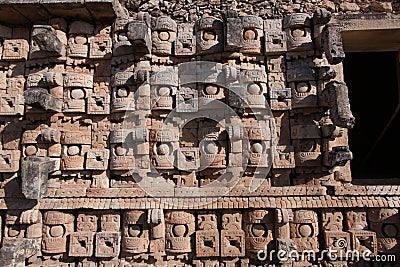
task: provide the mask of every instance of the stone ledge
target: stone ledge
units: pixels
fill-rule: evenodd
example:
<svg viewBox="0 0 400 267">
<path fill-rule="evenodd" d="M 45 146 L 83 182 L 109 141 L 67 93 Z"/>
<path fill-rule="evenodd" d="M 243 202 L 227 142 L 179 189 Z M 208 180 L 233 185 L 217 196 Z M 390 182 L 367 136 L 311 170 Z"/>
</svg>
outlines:
<svg viewBox="0 0 400 267">
<path fill-rule="evenodd" d="M 276 198 L 303 197 L 335 197 L 339 198 L 348 197 L 367 197 L 371 196 L 382 197 L 388 196 L 389 197 L 400 196 L 400 185 L 394 185 L 366 186 L 352 185 L 350 186 L 336 186 L 331 194 L 327 194 L 327 188 L 318 186 L 299 186 L 269 187 L 263 188 L 254 192 L 250 192 L 245 188 L 234 188 L 228 192 L 224 190 L 220 190 L 221 195 L 216 191 L 207 195 L 197 191 L 193 191 L 193 193 L 183 195 L 182 192 L 188 192 L 189 188 L 181 192 L 181 188 L 166 190 L 154 188 L 153 193 L 157 191 L 157 196 L 164 199 L 169 198 L 191 199 L 198 198 L 213 198 L 226 197 L 230 198 L 239 197 L 251 198 L 264 197 Z M 48 188 L 45 199 L 97 198 L 128 199 L 146 199 L 152 197 L 141 188 L 83 188 L 67 187 L 65 188 Z M 7 194 L 4 189 L 0 189 L 0 196 L 8 200 L 11 198 L 24 200 L 24 196 L 13 191 L 13 194 Z M 181 197 L 186 195 L 191 197 Z"/>
<path fill-rule="evenodd" d="M 380 185 L 376 186 L 353 186 L 343 187 L 341 186 L 335 187 L 335 195 L 342 195 L 361 196 L 365 195 L 370 196 L 368 195 L 387 196 L 396 196 L 400 195 L 400 186 L 396 185 Z"/>
<path fill-rule="evenodd" d="M 331 23 L 337 23 L 341 29 L 341 31 L 376 30 L 391 29 L 400 29 L 400 15 L 395 14 L 377 13 L 372 13 L 370 14 L 346 14 L 334 15 Z"/>
<path fill-rule="evenodd" d="M 394 196 L 381 197 L 377 196 L 324 196 L 300 196 L 298 197 L 219 197 L 172 198 L 107 198 L 49 198 L 40 200 L 37 207 L 44 210 L 59 209 L 59 210 L 94 209 L 100 210 L 107 209 L 188 209 L 196 210 L 209 209 L 231 209 L 254 208 L 281 208 L 302 209 L 325 208 L 383 208 L 387 207 L 400 208 L 400 196 Z M 0 209 L 29 209 L 35 206 L 35 201 L 20 199 L 0 199 Z"/>
</svg>

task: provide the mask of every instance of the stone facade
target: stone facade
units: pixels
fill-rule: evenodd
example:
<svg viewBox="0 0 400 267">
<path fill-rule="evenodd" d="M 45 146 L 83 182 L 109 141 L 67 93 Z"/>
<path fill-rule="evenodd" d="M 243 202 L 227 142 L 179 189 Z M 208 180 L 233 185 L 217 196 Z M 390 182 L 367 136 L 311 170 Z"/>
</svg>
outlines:
<svg viewBox="0 0 400 267">
<path fill-rule="evenodd" d="M 270 251 L 301 252 L 311 250 L 318 254 L 325 250 L 388 255 L 400 253 L 399 186 L 370 186 L 352 185 L 350 162 L 353 157 L 347 134 L 356 122 L 352 114 L 342 66 L 344 55 L 338 12 L 398 12 L 399 6 L 397 2 L 285 1 L 226 1 L 174 1 L 130 1 L 1 1 L 0 52 L 0 221 L 1 232 L 0 266 L 75 266 L 79 267 L 156 266 L 374 266 L 364 261 L 354 262 L 345 257 L 286 260 L 268 256 Z"/>
</svg>

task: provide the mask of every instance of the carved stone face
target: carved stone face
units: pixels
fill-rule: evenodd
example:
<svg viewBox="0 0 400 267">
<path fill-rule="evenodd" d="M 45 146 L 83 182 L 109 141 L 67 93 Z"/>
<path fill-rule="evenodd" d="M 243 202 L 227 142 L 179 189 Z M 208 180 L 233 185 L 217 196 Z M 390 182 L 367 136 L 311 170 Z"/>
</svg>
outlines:
<svg viewBox="0 0 400 267">
<path fill-rule="evenodd" d="M 154 54 L 167 55 L 172 55 L 172 44 L 176 39 L 177 26 L 174 20 L 170 19 L 172 18 L 162 16 L 155 19 L 153 23 L 152 30 L 152 51 Z"/>
<path fill-rule="evenodd" d="M 175 69 L 168 69 L 164 71 L 155 72 L 150 78 L 150 91 L 152 106 L 153 109 L 173 109 L 173 100 L 172 96 L 176 94 L 176 90 L 178 83 L 178 78 Z"/>
<path fill-rule="evenodd" d="M 249 108 L 265 108 L 266 100 L 264 95 L 267 91 L 267 84 L 266 86 L 267 79 L 267 75 L 263 69 L 255 69 L 249 70 L 241 71 L 240 75 L 240 79 L 241 83 L 245 86 L 244 91 L 245 89 L 245 98 L 246 96 L 245 106 Z"/>
<path fill-rule="evenodd" d="M 73 232 L 73 224 L 74 216 L 69 214 L 55 211 L 49 211 L 44 214 L 43 223 L 43 239 L 42 250 L 47 253 L 55 254 L 58 253 L 62 253 L 66 251 L 66 237 L 69 233 Z"/>
<path fill-rule="evenodd" d="M 170 212 L 166 214 L 166 226 L 167 230 L 166 232 L 167 250 L 178 253 L 187 252 L 191 251 L 191 245 L 190 241 L 191 237 L 194 232 L 194 217 L 191 213 L 180 211 L 173 211 L 175 212 Z"/>
<path fill-rule="evenodd" d="M 206 17 L 197 21 L 197 32 L 196 30 L 198 52 L 201 54 L 205 54 L 216 53 L 222 51 L 223 43 L 223 22 L 219 19 L 212 17 Z"/>
<path fill-rule="evenodd" d="M 159 143 L 158 145 L 157 143 L 155 150 L 157 154 L 157 155 L 162 156 L 166 156 L 170 155 L 170 148 L 168 144 L 164 143 Z"/>
<path fill-rule="evenodd" d="M 286 16 L 284 20 L 283 27 L 286 33 L 287 39 L 288 50 L 297 51 L 304 51 L 313 49 L 312 37 L 311 32 L 311 21 L 307 14 L 299 13 L 298 14 L 294 14 Z"/>
<path fill-rule="evenodd" d="M 71 57 L 87 58 L 88 51 L 89 49 L 88 40 L 86 36 L 81 34 L 73 34 L 69 36 L 68 42 L 68 46 L 67 55 Z"/>
<path fill-rule="evenodd" d="M 292 234 L 297 237 L 314 237 L 318 235 L 318 223 L 317 216 L 315 212 L 310 210 L 295 210 L 294 215 L 293 222 L 294 224 L 292 228 Z"/>
<path fill-rule="evenodd" d="M 111 104 L 111 112 L 118 112 L 130 110 L 134 110 L 135 109 L 134 90 L 132 87 L 126 86 L 122 86 L 120 87 L 114 87 L 113 90 L 113 94 Z"/>
<path fill-rule="evenodd" d="M 347 212 L 346 213 L 346 222 L 348 229 L 357 229 L 361 230 L 366 228 L 368 225 L 366 218 L 366 212 L 364 211 L 349 211 Z"/>
<path fill-rule="evenodd" d="M 260 54 L 261 52 L 261 38 L 263 35 L 263 21 L 260 17 L 254 16 L 245 16 L 241 18 L 242 20 L 243 34 L 242 32 L 243 40 L 243 45 L 241 51 L 241 52 L 245 53 L 256 54 Z"/>
<path fill-rule="evenodd" d="M 147 214 L 143 211 L 136 210 L 132 211 L 128 211 L 124 213 L 124 226 L 123 230 L 124 232 L 122 244 L 123 250 L 128 253 L 136 254 L 140 253 L 144 253 L 147 251 L 149 243 L 149 226 L 147 222 Z"/>
</svg>

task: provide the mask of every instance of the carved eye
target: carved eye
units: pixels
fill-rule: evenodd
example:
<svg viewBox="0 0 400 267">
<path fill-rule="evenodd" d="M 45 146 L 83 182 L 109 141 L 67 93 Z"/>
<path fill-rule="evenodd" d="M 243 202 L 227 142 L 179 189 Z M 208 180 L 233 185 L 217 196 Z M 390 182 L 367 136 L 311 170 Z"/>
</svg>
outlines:
<svg viewBox="0 0 400 267">
<path fill-rule="evenodd" d="M 219 91 L 217 86 L 212 85 L 208 85 L 207 87 L 206 85 L 204 92 L 208 95 L 216 95 L 218 92 Z"/>
<path fill-rule="evenodd" d="M 75 38 L 75 43 L 78 44 L 86 44 L 87 40 L 87 38 L 85 36 L 81 35 L 77 35 Z"/>
<path fill-rule="evenodd" d="M 166 144 L 159 144 L 157 147 L 157 154 L 160 155 L 169 155 L 170 150 L 168 145 Z"/>
<path fill-rule="evenodd" d="M 263 149 L 262 145 L 259 143 L 254 143 L 253 145 L 252 143 L 251 150 L 253 153 L 262 153 Z"/>
<path fill-rule="evenodd" d="M 75 156 L 79 154 L 80 150 L 79 146 L 69 146 L 67 150 L 68 157 L 69 156 Z"/>
<path fill-rule="evenodd" d="M 128 41 L 128 37 L 124 34 L 119 34 L 118 37 L 118 41 Z"/>
<path fill-rule="evenodd" d="M 299 232 L 302 237 L 310 237 L 312 234 L 313 230 L 311 225 L 309 224 L 301 224 L 299 227 Z"/>
<path fill-rule="evenodd" d="M 121 156 L 125 155 L 126 151 L 126 149 L 120 145 L 119 145 L 115 147 L 115 152 L 117 156 Z"/>
<path fill-rule="evenodd" d="M 9 227 L 8 232 L 8 236 L 11 237 L 17 237 L 20 233 L 20 231 L 19 226 L 15 225 L 13 225 Z"/>
<path fill-rule="evenodd" d="M 180 224 L 178 224 L 173 226 L 173 233 L 175 237 L 182 237 L 186 235 L 187 234 L 187 230 L 186 225 Z"/>
<path fill-rule="evenodd" d="M 297 29 L 293 29 L 291 32 L 293 37 L 305 37 L 306 35 L 306 31 L 304 29 L 298 28 Z"/>
<path fill-rule="evenodd" d="M 311 89 L 308 83 L 302 82 L 300 83 L 298 83 L 296 87 L 296 91 L 299 93 L 305 93 L 310 91 Z"/>
<path fill-rule="evenodd" d="M 161 96 L 168 96 L 170 93 L 170 88 L 165 86 L 163 86 L 158 89 L 158 94 Z"/>
<path fill-rule="evenodd" d="M 133 225 L 129 225 L 128 232 L 129 232 L 129 236 L 134 237 L 139 237 L 142 231 L 141 227 L 139 226 L 141 225 L 134 224 Z"/>
<path fill-rule="evenodd" d="M 207 141 L 209 142 L 205 142 L 204 147 L 204 151 L 208 154 L 217 154 L 218 152 L 218 146 L 215 142 L 211 141 Z"/>
<path fill-rule="evenodd" d="M 117 96 L 121 98 L 127 97 L 129 93 L 128 91 L 129 91 L 128 89 L 124 87 L 125 88 L 119 88 L 117 92 Z"/>
<path fill-rule="evenodd" d="M 216 39 L 216 35 L 214 31 L 210 30 L 206 30 L 208 31 L 204 31 L 203 36 L 203 40 L 208 41 L 214 40 Z"/>
<path fill-rule="evenodd" d="M 306 152 L 310 152 L 315 151 L 317 145 L 315 141 L 311 139 L 309 140 L 305 139 L 300 143 L 299 147 L 300 151 Z"/>
<path fill-rule="evenodd" d="M 261 94 L 261 90 L 262 92 L 260 85 L 254 83 L 249 85 L 248 84 L 247 90 L 249 94 L 253 95 L 257 95 Z"/>
<path fill-rule="evenodd" d="M 265 235 L 266 229 L 264 225 L 262 224 L 253 224 L 252 229 L 252 234 L 256 237 L 261 237 Z"/>
<path fill-rule="evenodd" d="M 382 233 L 383 233 L 385 237 L 392 238 L 397 237 L 398 233 L 399 233 L 397 227 L 393 224 L 383 224 L 382 227 Z"/>
<path fill-rule="evenodd" d="M 52 226 L 49 233 L 51 237 L 62 237 L 64 234 L 64 230 L 63 226 L 59 225 L 55 225 L 57 226 Z"/>
<path fill-rule="evenodd" d="M 71 90 L 71 98 L 74 99 L 83 99 L 85 96 L 85 92 L 81 89 L 75 89 Z"/>
<path fill-rule="evenodd" d="M 248 29 L 244 31 L 243 36 L 244 40 L 256 40 L 257 38 L 257 32 L 251 29 Z"/>
<path fill-rule="evenodd" d="M 30 146 L 27 146 L 25 150 L 25 154 L 28 156 L 36 155 L 37 151 L 37 150 L 36 146 L 32 145 L 28 145 Z"/>
<path fill-rule="evenodd" d="M 167 31 L 160 31 L 158 34 L 158 36 L 161 41 L 165 41 L 169 40 L 170 36 L 169 32 Z"/>
</svg>

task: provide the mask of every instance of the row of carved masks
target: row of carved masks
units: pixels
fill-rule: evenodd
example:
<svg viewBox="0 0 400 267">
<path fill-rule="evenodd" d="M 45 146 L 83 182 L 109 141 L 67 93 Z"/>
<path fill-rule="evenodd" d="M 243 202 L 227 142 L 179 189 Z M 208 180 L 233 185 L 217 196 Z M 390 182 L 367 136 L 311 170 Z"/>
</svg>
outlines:
<svg viewBox="0 0 400 267">
<path fill-rule="evenodd" d="M 59 112 L 97 114 L 110 114 L 110 96 L 108 86 L 108 78 L 102 81 L 98 80 L 94 83 L 94 78 L 90 71 L 82 71 L 79 69 L 64 73 L 63 67 L 59 65 L 55 68 L 48 71 L 44 70 L 29 74 L 27 81 L 27 90 L 24 92 L 25 102 L 28 105 L 31 112 L 38 112 L 37 107 L 41 107 L 40 111 L 49 110 Z"/>
<path fill-rule="evenodd" d="M 238 51 L 250 54 L 262 54 L 262 44 L 263 36 L 266 36 L 265 40 L 266 53 L 285 52 L 286 46 L 288 51 L 308 51 L 313 49 L 312 37 L 312 18 L 305 14 L 299 13 L 286 16 L 283 21 L 277 20 L 263 20 L 256 16 L 245 16 L 238 18 L 238 32 L 233 35 L 224 36 L 224 21 L 214 17 L 205 17 L 192 24 L 185 23 L 178 26 L 174 20 L 164 16 L 153 18 L 151 23 L 143 23 L 152 36 L 145 36 L 141 39 L 148 39 L 151 44 L 147 44 L 154 54 L 163 55 L 193 55 L 195 50 L 200 54 L 211 54 L 223 52 L 224 48 L 224 39 L 228 38 L 225 42 L 229 42 L 229 38 L 240 38 Z M 40 39 L 31 41 L 32 49 L 31 54 L 33 58 L 44 58 L 44 52 L 51 56 L 65 56 L 65 46 L 66 48 L 66 55 L 72 58 L 88 58 L 100 59 L 111 57 L 111 48 L 110 27 L 98 28 L 91 24 L 83 21 L 75 21 L 68 25 L 65 21 L 53 19 L 53 23 L 49 25 L 35 25 L 32 36 L 40 38 L 41 34 L 46 33 L 59 43 L 58 48 L 50 49 L 46 51 L 41 43 Z M 27 41 L 22 39 L 11 39 L 11 34 L 3 34 L 5 40 L 3 46 L 3 60 L 24 60 L 28 58 L 29 45 Z M 120 20 L 114 25 L 115 47 L 126 51 L 119 51 L 115 56 L 131 53 L 130 45 L 129 38 L 125 32 L 127 27 L 125 25 L 132 22 L 132 20 Z M 133 35 L 148 34 L 146 30 Z M 68 38 L 66 36 L 68 26 Z"/>
<path fill-rule="evenodd" d="M 59 60 L 65 60 L 67 56 L 76 59 L 83 59 L 87 58 L 96 59 L 106 59 L 111 58 L 112 40 L 110 36 L 111 32 L 111 26 L 95 26 L 84 21 L 75 21 L 69 24 L 62 18 L 54 18 L 50 20 L 49 25 L 34 25 L 32 29 L 31 37 L 31 47 L 29 51 L 29 60 L 52 60 L 52 58 L 56 58 Z"/>
<path fill-rule="evenodd" d="M 69 245 L 69 256 L 78 257 L 89 257 L 93 256 L 93 251 L 94 249 L 95 256 L 99 258 L 111 258 L 119 256 L 120 244 L 120 215 L 116 213 L 112 213 L 97 215 L 93 213 L 80 213 L 77 218 L 77 223 L 76 232 L 71 233 Z M 98 217 L 100 217 L 100 230 L 98 233 Z"/>
<path fill-rule="evenodd" d="M 97 215 L 93 213 L 80 213 L 77 217 L 76 233 L 74 230 L 74 216 L 67 213 L 55 211 L 44 212 L 42 250 L 49 254 L 59 254 L 67 251 L 67 236 L 70 235 L 69 250 L 69 255 L 75 257 L 89 257 L 93 255 L 94 244 L 96 244 L 95 253 L 96 257 L 116 257 L 119 252 L 119 236 L 120 218 L 119 214 L 107 214 Z M 222 230 L 218 229 L 217 215 L 202 213 L 197 216 L 196 249 L 196 257 L 225 256 L 244 256 L 247 243 L 249 253 L 256 253 L 260 247 L 264 248 L 272 239 L 272 214 L 265 210 L 255 210 L 247 213 L 245 218 L 246 228 L 242 229 L 242 215 L 236 212 L 223 214 L 221 218 Z M 165 225 L 162 217 L 160 222 L 151 221 L 152 215 L 146 211 L 126 211 L 123 215 L 123 224 L 122 251 L 128 255 L 145 253 L 149 251 L 150 243 L 159 238 L 157 232 L 158 224 L 165 229 L 165 251 L 175 253 L 187 253 L 192 251 L 192 246 L 195 230 L 195 218 L 193 214 L 185 211 L 169 211 L 165 213 Z M 100 225 L 98 225 L 98 217 L 100 217 Z"/>
<path fill-rule="evenodd" d="M 152 53 L 163 56 L 168 55 L 184 56 L 197 54 L 202 55 L 220 53 L 224 51 L 224 45 L 227 51 L 235 50 L 247 54 L 262 54 L 264 45 L 267 54 L 280 52 L 293 51 L 308 51 L 313 49 L 312 37 L 311 36 L 312 18 L 305 14 L 301 13 L 287 16 L 283 20 L 263 20 L 259 17 L 250 15 L 241 17 L 227 18 L 225 22 L 215 17 L 204 17 L 193 23 L 183 23 L 178 25 L 171 18 L 163 16 L 152 19 L 151 26 L 144 23 L 149 31 L 151 27 L 151 40 Z M 140 23 L 135 21 L 120 21 L 119 24 L 132 24 L 131 31 L 124 40 L 123 26 L 114 28 L 117 36 L 116 43 L 119 46 L 131 36 L 132 42 L 139 38 L 144 40 L 150 37 L 145 36 L 148 30 L 133 27 L 135 23 Z M 266 37 L 264 42 L 264 34 Z"/>
<path fill-rule="evenodd" d="M 155 167 L 159 169 L 173 169 L 175 165 L 181 170 L 189 171 L 199 169 L 203 170 L 207 168 L 214 169 L 223 168 L 228 156 L 228 150 L 232 166 L 242 166 L 242 159 L 237 159 L 234 154 L 238 152 L 243 153 L 243 149 L 247 150 L 246 158 L 250 167 L 268 167 L 272 160 L 271 155 L 271 143 L 270 145 L 271 134 L 270 130 L 272 126 L 270 121 L 265 121 L 255 122 L 251 121 L 246 121 L 246 129 L 238 128 L 233 132 L 229 133 L 233 138 L 230 144 L 228 143 L 227 132 L 219 125 L 214 122 L 208 121 L 203 121 L 194 129 L 190 130 L 192 135 L 194 131 L 197 135 L 184 141 L 178 150 L 179 137 L 176 133 L 178 129 L 169 127 L 162 129 L 155 128 L 151 131 L 150 138 L 151 158 Z M 245 136 L 249 139 L 247 144 L 242 144 L 243 140 L 235 141 L 235 135 L 244 136 L 243 130 L 247 131 Z"/>
<path fill-rule="evenodd" d="M 289 236 L 282 236 L 283 232 L 278 231 L 273 235 L 275 224 L 275 214 L 269 210 L 249 210 L 242 214 L 238 212 L 225 212 L 220 216 L 211 212 L 199 212 L 196 217 L 191 212 L 181 211 L 168 211 L 164 213 L 160 210 L 137 210 L 123 212 L 122 231 L 122 251 L 127 255 L 140 254 L 150 252 L 190 253 L 195 243 L 196 258 L 213 257 L 242 257 L 246 255 L 256 259 L 258 251 L 275 246 L 272 241 L 276 238 L 284 240 L 290 238 L 294 243 L 298 252 L 308 250 L 319 251 L 318 235 L 319 231 L 317 212 L 310 210 L 293 210 L 293 215 L 288 220 L 290 231 Z M 74 232 L 75 216 L 67 212 L 53 211 L 47 211 L 43 213 L 43 222 L 40 224 L 40 213 L 34 211 L 30 212 L 10 211 L 6 214 L 4 237 L 9 238 L 42 238 L 42 251 L 47 254 L 61 254 L 68 251 L 70 257 L 89 257 L 93 256 L 111 258 L 119 255 L 120 243 L 120 213 L 101 213 L 87 212 L 79 213 L 76 217 L 76 227 Z M 321 228 L 324 234 L 325 244 L 325 249 L 334 249 L 345 252 L 350 249 L 359 251 L 360 254 L 368 250 L 374 255 L 378 252 L 385 253 L 397 253 L 399 249 L 399 231 L 398 209 L 377 208 L 366 211 L 353 211 L 323 210 L 321 220 Z M 368 229 L 367 216 L 369 221 L 369 231 Z"/>
<path fill-rule="evenodd" d="M 219 256 L 226 257 L 239 257 L 247 255 L 256 258 L 257 252 L 266 248 L 273 239 L 273 218 L 274 214 L 266 210 L 251 210 L 244 214 L 244 230 L 242 224 L 242 214 L 235 212 L 221 214 L 221 231 L 218 221 L 218 216 L 213 213 L 200 213 L 197 217 L 196 244 L 196 257 L 200 258 L 207 257 L 215 257 Z"/>
<path fill-rule="evenodd" d="M 391 209 L 384 208 L 380 209 L 368 209 L 368 211 L 358 210 L 342 212 L 337 210 L 328 210 L 323 212 L 322 223 L 322 228 L 324 232 L 325 243 L 326 249 L 334 249 L 339 251 L 346 252 L 350 250 L 357 251 L 361 254 L 367 252 L 374 257 L 378 252 L 385 253 L 394 253 L 399 251 L 399 230 L 398 209 Z M 368 224 L 367 217 L 369 221 Z"/>
<path fill-rule="evenodd" d="M 313 45 L 311 35 L 311 18 L 306 14 L 295 14 L 284 19 L 283 24 L 281 20 L 267 20 L 263 21 L 261 18 L 254 16 L 245 16 L 238 18 L 238 27 L 234 28 L 237 32 L 224 37 L 224 25 L 223 21 L 213 17 L 205 17 L 196 22 L 196 32 L 197 50 L 198 54 L 210 54 L 223 52 L 224 40 L 226 37 L 225 43 L 238 42 L 235 40 L 229 40 L 229 38 L 236 38 L 240 40 L 237 50 L 243 53 L 254 54 L 263 54 L 263 37 L 266 36 L 265 41 L 265 53 L 269 54 L 280 53 L 288 51 L 308 51 L 313 49 Z M 188 31 L 186 26 L 186 32 L 182 30 L 182 35 L 188 36 L 185 38 L 180 38 L 181 32 L 178 31 L 177 40 L 182 42 L 189 39 Z M 185 43 L 191 44 L 190 40 Z M 177 47 L 182 47 L 182 44 Z"/>
<path fill-rule="evenodd" d="M 69 25 L 68 40 L 67 52 L 67 56 L 73 58 L 86 58 L 101 59 L 110 58 L 111 56 L 112 43 L 110 35 L 111 33 L 111 27 L 104 27 L 96 28 L 92 25 L 86 22 L 82 21 L 74 21 Z"/>
</svg>

